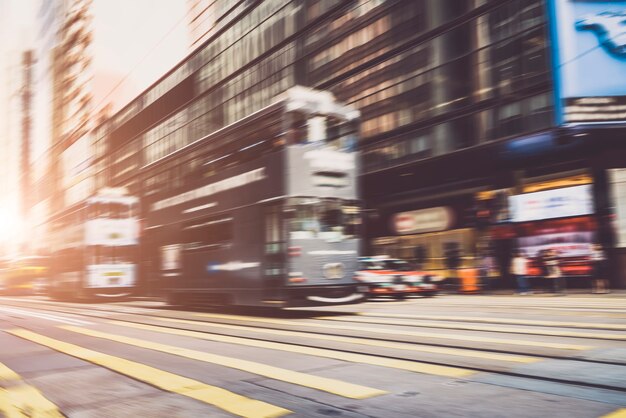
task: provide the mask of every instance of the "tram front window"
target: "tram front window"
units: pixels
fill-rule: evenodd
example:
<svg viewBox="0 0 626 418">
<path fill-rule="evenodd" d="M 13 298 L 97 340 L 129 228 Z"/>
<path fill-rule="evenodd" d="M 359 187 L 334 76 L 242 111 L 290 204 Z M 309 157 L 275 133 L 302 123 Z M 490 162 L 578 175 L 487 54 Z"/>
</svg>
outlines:
<svg viewBox="0 0 626 418">
<path fill-rule="evenodd" d="M 99 202 L 90 205 L 89 210 L 89 217 L 92 219 L 98 218 L 119 219 L 125 219 L 134 216 L 135 208 L 134 210 L 134 205 L 126 203 L 114 202 Z"/>
<path fill-rule="evenodd" d="M 91 264 L 132 264 L 136 256 L 136 246 L 90 246 L 88 249 L 88 255 Z"/>
<path fill-rule="evenodd" d="M 352 238 L 357 235 L 360 222 L 360 215 L 357 205 L 336 199 L 321 199 L 299 198 L 292 199 L 286 210 L 289 215 L 289 230 L 291 239 L 306 239 L 319 238 L 331 241 Z"/>
</svg>

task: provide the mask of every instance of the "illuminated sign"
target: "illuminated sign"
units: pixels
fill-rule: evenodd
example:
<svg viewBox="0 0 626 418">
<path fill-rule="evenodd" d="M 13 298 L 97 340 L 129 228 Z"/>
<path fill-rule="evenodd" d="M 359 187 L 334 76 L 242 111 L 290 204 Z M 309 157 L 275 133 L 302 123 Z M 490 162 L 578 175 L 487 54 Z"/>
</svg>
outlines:
<svg viewBox="0 0 626 418">
<path fill-rule="evenodd" d="M 555 79 L 556 111 L 557 123 L 590 123 L 622 121 L 626 120 L 626 84 L 624 80 L 626 76 L 626 0 L 601 1 L 589 0 L 550 0 L 551 28 L 553 44 L 553 60 Z"/>
<path fill-rule="evenodd" d="M 398 213 L 393 218 L 393 224 L 395 231 L 399 234 L 409 234 L 442 231 L 450 228 L 453 222 L 453 215 L 451 210 L 447 207 L 436 207 L 427 209 Z"/>
<path fill-rule="evenodd" d="M 516 195 L 510 197 L 510 206 L 513 222 L 522 222 L 585 215 L 593 213 L 593 202 L 591 185 L 581 185 L 572 187 L 562 188 L 524 194 Z"/>
</svg>

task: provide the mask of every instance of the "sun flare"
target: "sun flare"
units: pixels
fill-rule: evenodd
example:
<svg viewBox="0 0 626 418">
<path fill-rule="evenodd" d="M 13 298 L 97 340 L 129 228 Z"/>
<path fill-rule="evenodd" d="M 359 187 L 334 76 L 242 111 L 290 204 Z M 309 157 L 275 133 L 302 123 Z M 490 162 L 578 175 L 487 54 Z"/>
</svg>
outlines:
<svg viewBox="0 0 626 418">
<path fill-rule="evenodd" d="M 0 246 L 12 241 L 14 242 L 18 239 L 23 226 L 23 219 L 17 208 L 6 205 L 0 205 Z"/>
</svg>

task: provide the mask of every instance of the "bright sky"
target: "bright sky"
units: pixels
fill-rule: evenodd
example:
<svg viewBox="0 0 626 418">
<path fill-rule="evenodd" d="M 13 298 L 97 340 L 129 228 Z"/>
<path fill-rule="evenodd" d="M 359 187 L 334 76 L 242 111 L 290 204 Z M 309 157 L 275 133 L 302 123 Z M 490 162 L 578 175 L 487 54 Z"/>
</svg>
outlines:
<svg viewBox="0 0 626 418">
<path fill-rule="evenodd" d="M 94 83 L 94 106 L 101 107 L 108 102 L 112 102 L 114 111 L 119 109 L 160 77 L 187 55 L 189 41 L 185 14 L 187 10 L 186 0 L 93 0 L 92 8 L 93 22 L 93 42 L 92 46 Z M 15 86 L 10 83 L 9 73 L 15 75 L 19 62 L 20 52 L 26 49 L 36 49 L 37 35 L 40 30 L 37 15 L 41 2 L 58 0 L 0 0 L 0 86 L 0 219 L 11 222 L 0 222 L 0 241 L 6 240 L 19 221 L 17 201 L 19 170 L 18 159 L 12 151 L 19 145 L 19 134 L 14 133 L 20 117 L 8 108 L 8 97 L 15 94 Z M 47 148 L 46 133 L 50 129 L 49 124 L 34 122 L 34 136 L 33 152 L 35 160 Z M 36 107 L 34 118 L 51 116 L 38 114 Z"/>
<path fill-rule="evenodd" d="M 95 105 L 100 104 L 104 98 L 122 78 L 128 76 L 122 87 L 116 90 L 114 108 L 118 109 L 159 78 L 187 55 L 189 40 L 185 17 L 187 0 L 93 0 L 94 28 L 94 41 L 93 45 L 95 80 Z"/>
<path fill-rule="evenodd" d="M 126 79 L 119 91 L 114 95 L 115 107 L 119 108 L 155 81 L 174 65 L 187 55 L 189 40 L 185 16 L 186 10 L 186 0 L 93 0 L 92 8 L 93 20 L 93 62 L 95 99 L 94 103 L 98 104 L 122 79 Z M 0 45 L 0 53 L 4 54 L 7 50 L 17 51 L 33 47 L 38 27 L 36 16 L 39 8 L 40 0 L 0 0 L 0 21 L 2 28 L 1 32 L 3 41 Z"/>
</svg>

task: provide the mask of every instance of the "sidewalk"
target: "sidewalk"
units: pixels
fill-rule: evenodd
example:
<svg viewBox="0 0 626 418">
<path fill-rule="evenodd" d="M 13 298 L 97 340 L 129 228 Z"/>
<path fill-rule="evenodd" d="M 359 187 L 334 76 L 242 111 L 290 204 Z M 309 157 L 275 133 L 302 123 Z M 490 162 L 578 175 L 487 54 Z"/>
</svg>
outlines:
<svg viewBox="0 0 626 418">
<path fill-rule="evenodd" d="M 567 289 L 564 296 L 571 297 L 582 297 L 605 298 L 622 298 L 626 299 L 626 289 L 621 289 L 611 290 L 611 293 L 605 294 L 594 294 L 588 289 L 578 289 Z M 449 294 L 455 294 L 471 296 L 473 295 L 492 296 L 508 296 L 517 295 L 516 289 L 499 289 L 486 292 L 468 293 L 467 294 L 450 292 Z M 546 292 L 542 290 L 533 290 L 533 293 L 529 295 L 525 295 L 522 297 L 548 297 L 555 296 L 555 294 L 550 292 Z"/>
</svg>

